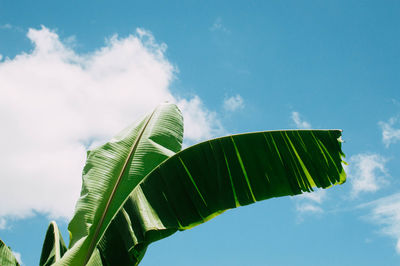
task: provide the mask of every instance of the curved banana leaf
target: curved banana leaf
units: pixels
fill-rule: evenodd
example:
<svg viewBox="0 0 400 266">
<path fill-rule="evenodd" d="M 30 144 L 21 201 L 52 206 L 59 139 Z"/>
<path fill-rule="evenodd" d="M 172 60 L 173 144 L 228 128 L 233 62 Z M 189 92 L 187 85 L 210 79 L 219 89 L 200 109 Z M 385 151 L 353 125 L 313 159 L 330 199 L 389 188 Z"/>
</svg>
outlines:
<svg viewBox="0 0 400 266">
<path fill-rule="evenodd" d="M 178 153 L 164 162 L 141 181 L 131 194 L 122 211 L 118 213 L 99 246 L 104 265 L 133 265 L 138 264 L 150 243 L 170 235 L 179 230 L 185 230 L 207 221 L 228 209 L 250 204 L 260 200 L 312 191 L 313 187 L 325 188 L 345 182 L 345 173 L 342 167 L 341 130 L 293 130 L 252 133 L 230 136 L 207 141 L 188 148 Z"/>
<path fill-rule="evenodd" d="M 126 129 L 109 142 L 93 150 L 88 152 L 87 160 L 83 172 L 81 196 L 77 203 L 75 213 L 68 227 L 71 235 L 70 248 L 58 264 L 63 265 L 84 265 L 88 263 L 97 245 L 111 221 L 134 188 L 150 171 L 164 160 L 181 149 L 183 134 L 183 123 L 181 113 L 175 105 L 166 103 L 157 107 L 153 113 L 138 123 Z"/>
<path fill-rule="evenodd" d="M 12 252 L 10 248 L 0 239 L 0 265 L 3 266 L 19 266 L 19 264 Z"/>
<path fill-rule="evenodd" d="M 60 259 L 64 254 L 67 250 L 67 248 L 57 225 L 55 221 L 52 221 L 49 226 L 47 230 L 43 246 L 39 265 L 42 266 L 48 266 L 60 260 Z"/>
</svg>

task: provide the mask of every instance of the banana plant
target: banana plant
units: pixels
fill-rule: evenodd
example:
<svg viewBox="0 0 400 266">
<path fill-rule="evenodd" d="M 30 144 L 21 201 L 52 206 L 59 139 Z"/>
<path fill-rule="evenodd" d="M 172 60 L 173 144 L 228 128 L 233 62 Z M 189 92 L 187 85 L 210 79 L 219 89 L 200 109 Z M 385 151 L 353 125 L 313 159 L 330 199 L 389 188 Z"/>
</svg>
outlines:
<svg viewBox="0 0 400 266">
<path fill-rule="evenodd" d="M 341 150 L 341 130 L 296 130 L 268 131 L 233 135 L 209 140 L 195 145 L 181 151 L 183 135 L 183 120 L 180 111 L 174 104 L 164 103 L 159 106 L 150 114 L 140 121 L 124 130 L 109 142 L 88 152 L 86 164 L 83 170 L 81 195 L 76 205 L 75 213 L 69 224 L 70 240 L 67 249 L 55 222 L 51 222 L 44 242 L 40 265 L 137 265 L 143 257 L 149 244 L 166 237 L 178 231 L 186 230 L 205 222 L 229 209 L 250 204 L 273 197 L 290 196 L 312 191 L 314 187 L 325 188 L 345 182 L 346 177 L 342 164 L 344 155 Z M 16 260 L 10 259 L 0 265 L 16 265 Z"/>
<path fill-rule="evenodd" d="M 17 260 L 13 254 L 10 247 L 8 247 L 1 239 L 0 241 L 0 265 L 8 266 L 9 265 L 15 265 L 19 266 L 19 264 Z"/>
</svg>

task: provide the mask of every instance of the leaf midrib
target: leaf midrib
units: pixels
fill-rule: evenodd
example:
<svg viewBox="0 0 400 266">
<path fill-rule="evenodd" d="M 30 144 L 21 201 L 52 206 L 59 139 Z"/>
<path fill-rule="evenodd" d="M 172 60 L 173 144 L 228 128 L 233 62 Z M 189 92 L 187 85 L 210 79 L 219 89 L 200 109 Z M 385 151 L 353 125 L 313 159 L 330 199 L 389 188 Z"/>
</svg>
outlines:
<svg viewBox="0 0 400 266">
<path fill-rule="evenodd" d="M 53 231 L 55 243 L 55 261 L 56 263 L 59 259 L 60 261 L 60 245 L 59 241 L 60 241 L 59 237 L 59 233 L 58 228 L 54 221 L 52 221 Z"/>
<path fill-rule="evenodd" d="M 107 202 L 106 206 L 103 212 L 99 222 L 97 225 L 94 236 L 91 240 L 89 247 L 89 249 L 86 255 L 85 261 L 83 265 L 87 264 L 91 256 L 97 242 L 98 237 L 106 215 L 113 199 L 114 199 L 117 190 L 127 167 L 129 162 L 133 156 L 136 150 L 140 140 L 143 135 L 143 134 L 155 112 L 157 109 L 152 112 L 152 113 L 147 120 L 145 124 L 142 128 L 131 149 L 126 159 L 119 175 L 116 183 Z"/>
</svg>

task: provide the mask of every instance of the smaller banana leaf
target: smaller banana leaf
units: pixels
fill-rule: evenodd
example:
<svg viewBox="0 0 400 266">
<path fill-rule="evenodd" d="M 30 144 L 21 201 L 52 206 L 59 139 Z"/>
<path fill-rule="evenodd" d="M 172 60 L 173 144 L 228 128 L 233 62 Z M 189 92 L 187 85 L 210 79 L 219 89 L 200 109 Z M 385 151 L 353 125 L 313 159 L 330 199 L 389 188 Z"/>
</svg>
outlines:
<svg viewBox="0 0 400 266">
<path fill-rule="evenodd" d="M 18 266 L 20 265 L 9 247 L 0 239 L 0 265 L 3 266 Z"/>
<path fill-rule="evenodd" d="M 60 259 L 64 254 L 67 250 L 67 248 L 57 225 L 55 221 L 51 221 L 49 226 L 47 230 L 43 246 L 39 265 L 42 266 L 48 266 L 60 260 Z"/>
</svg>

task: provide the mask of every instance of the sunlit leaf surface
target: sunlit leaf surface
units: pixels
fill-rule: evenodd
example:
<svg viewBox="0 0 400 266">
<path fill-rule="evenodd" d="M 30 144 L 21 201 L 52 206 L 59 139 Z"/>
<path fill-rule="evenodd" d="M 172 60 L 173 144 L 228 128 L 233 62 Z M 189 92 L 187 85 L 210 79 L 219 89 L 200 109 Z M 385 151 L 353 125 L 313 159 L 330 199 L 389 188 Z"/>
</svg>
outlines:
<svg viewBox="0 0 400 266">
<path fill-rule="evenodd" d="M 98 265 L 98 260 L 91 257 L 93 252 L 97 253 L 96 247 L 110 223 L 136 185 L 156 166 L 176 152 L 180 150 L 183 136 L 183 123 L 181 113 L 175 105 L 166 103 L 159 106 L 153 112 L 138 123 L 126 129 L 108 143 L 88 152 L 87 160 L 83 172 L 81 196 L 77 203 L 75 213 L 68 227 L 71 234 L 70 248 L 59 263 L 63 265 L 84 265 L 88 263 L 92 265 Z"/>
<path fill-rule="evenodd" d="M 19 266 L 19 264 L 12 252 L 10 248 L 0 239 L 0 265 L 3 266 Z"/>
</svg>

